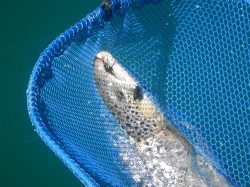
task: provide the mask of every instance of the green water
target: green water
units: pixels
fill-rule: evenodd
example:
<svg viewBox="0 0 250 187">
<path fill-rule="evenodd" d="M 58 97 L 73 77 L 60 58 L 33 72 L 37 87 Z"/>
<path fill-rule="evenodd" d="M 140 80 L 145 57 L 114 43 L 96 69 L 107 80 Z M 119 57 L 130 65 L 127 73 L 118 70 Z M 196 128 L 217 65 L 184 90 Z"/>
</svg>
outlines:
<svg viewBox="0 0 250 187">
<path fill-rule="evenodd" d="M 26 107 L 26 97 L 25 93 L 27 86 L 30 74 L 39 55 L 51 42 L 54 38 L 92 11 L 99 5 L 101 0 L 46 0 L 40 1 L 22 0 L 12 0 L 2 2 L 0 8 L 0 57 L 1 71 L 0 75 L 1 87 L 1 101 L 0 142 L 0 186 L 5 187 L 22 186 L 29 187 L 38 186 L 54 187 L 83 186 L 78 180 L 68 169 L 49 149 L 39 138 L 31 124 Z"/>
</svg>

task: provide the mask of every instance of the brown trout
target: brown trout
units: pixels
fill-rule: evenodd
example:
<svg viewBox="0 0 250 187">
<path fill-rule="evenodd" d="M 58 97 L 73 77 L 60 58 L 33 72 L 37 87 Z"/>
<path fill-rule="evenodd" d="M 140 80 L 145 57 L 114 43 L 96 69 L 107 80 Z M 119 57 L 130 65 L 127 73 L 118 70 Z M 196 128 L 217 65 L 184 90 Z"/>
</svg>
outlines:
<svg viewBox="0 0 250 187">
<path fill-rule="evenodd" d="M 150 182 L 143 182 L 143 179 L 139 179 L 135 177 L 135 180 L 143 186 L 154 186 L 158 187 L 195 186 L 199 187 L 208 186 L 227 186 L 227 184 L 223 177 L 218 174 L 214 168 L 205 161 L 203 157 L 199 156 L 199 161 L 196 157 L 195 159 L 198 163 L 198 167 L 194 168 L 191 147 L 189 143 L 168 121 L 161 112 L 154 104 L 150 98 L 142 90 L 135 81 L 108 51 L 102 51 L 98 53 L 94 62 L 94 76 L 97 88 L 106 105 L 130 141 L 130 143 L 134 145 L 136 151 L 143 161 L 151 180 Z M 202 176 L 198 170 L 202 170 L 203 175 L 211 175 L 208 177 Z M 206 164 L 207 168 L 199 165 Z"/>
</svg>

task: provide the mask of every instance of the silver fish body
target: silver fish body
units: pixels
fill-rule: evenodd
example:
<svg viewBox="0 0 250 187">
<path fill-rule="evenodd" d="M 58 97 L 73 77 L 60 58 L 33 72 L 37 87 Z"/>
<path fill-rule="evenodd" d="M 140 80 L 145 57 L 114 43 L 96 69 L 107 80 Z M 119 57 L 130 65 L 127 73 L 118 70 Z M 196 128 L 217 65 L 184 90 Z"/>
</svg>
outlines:
<svg viewBox="0 0 250 187">
<path fill-rule="evenodd" d="M 173 127 L 170 124 L 159 109 L 154 104 L 150 98 L 143 92 L 136 82 L 109 52 L 105 51 L 102 51 L 98 53 L 94 62 L 94 76 L 97 88 L 102 98 L 112 114 L 127 136 L 130 141 L 134 146 L 138 154 L 143 161 L 151 178 L 150 182 L 144 182 L 140 179 L 136 178 L 137 182 L 142 184 L 142 186 L 155 186 L 159 187 L 176 186 L 216 186 L 227 186 L 225 180 L 212 169 L 203 173 L 213 175 L 210 179 L 215 181 L 207 181 L 197 170 L 199 167 L 195 169 L 193 163 L 193 158 L 191 146 L 187 140 Z M 203 161 L 207 164 L 202 157 L 198 157 Z"/>
</svg>

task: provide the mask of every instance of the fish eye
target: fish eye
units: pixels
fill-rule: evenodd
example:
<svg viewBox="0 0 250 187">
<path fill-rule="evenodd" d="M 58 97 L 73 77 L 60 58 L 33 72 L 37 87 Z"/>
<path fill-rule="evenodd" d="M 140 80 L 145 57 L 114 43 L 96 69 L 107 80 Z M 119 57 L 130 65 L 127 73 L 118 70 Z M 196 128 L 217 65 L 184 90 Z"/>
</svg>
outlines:
<svg viewBox="0 0 250 187">
<path fill-rule="evenodd" d="M 111 57 L 113 56 L 105 56 L 107 57 L 103 57 L 102 60 L 104 64 L 104 68 L 107 70 L 109 70 L 109 71 L 113 69 L 113 65 L 115 64 L 115 60 Z"/>
<path fill-rule="evenodd" d="M 108 66 L 105 62 L 104 64 L 104 67 L 105 71 L 106 71 L 110 73 L 113 71 L 113 67 L 112 66 Z"/>
<path fill-rule="evenodd" d="M 139 100 L 140 102 L 143 98 L 143 93 L 140 87 L 139 86 L 135 86 L 137 87 L 133 90 L 133 96 L 134 100 Z"/>
<path fill-rule="evenodd" d="M 103 59 L 104 68 L 106 72 L 111 73 L 113 75 L 114 75 L 113 66 L 115 63 L 107 59 Z"/>
</svg>

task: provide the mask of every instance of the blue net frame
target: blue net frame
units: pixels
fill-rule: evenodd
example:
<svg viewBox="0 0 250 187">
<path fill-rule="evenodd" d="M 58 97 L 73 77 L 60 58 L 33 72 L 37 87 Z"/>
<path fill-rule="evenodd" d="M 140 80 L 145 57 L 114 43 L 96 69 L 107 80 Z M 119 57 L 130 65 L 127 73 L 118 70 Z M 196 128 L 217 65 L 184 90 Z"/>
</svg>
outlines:
<svg viewBox="0 0 250 187">
<path fill-rule="evenodd" d="M 99 7 L 90 14 L 60 35 L 48 46 L 40 56 L 32 72 L 27 91 L 27 100 L 28 110 L 32 123 L 40 137 L 85 186 L 137 186 L 119 157 L 123 151 L 128 151 L 135 160 L 138 156 L 118 126 L 99 95 L 94 82 L 93 73 L 93 62 L 96 54 L 102 50 L 107 50 L 136 78 L 143 88 L 154 100 L 174 126 L 183 134 L 196 149 L 198 153 L 205 157 L 233 186 L 248 186 L 250 173 L 249 139 L 249 116 L 250 112 L 249 93 L 250 84 L 249 82 L 250 4 L 247 0 L 210 1 L 154 0 L 113 0 L 111 8 L 108 12 Z M 122 142 L 118 135 L 125 138 Z"/>
</svg>

